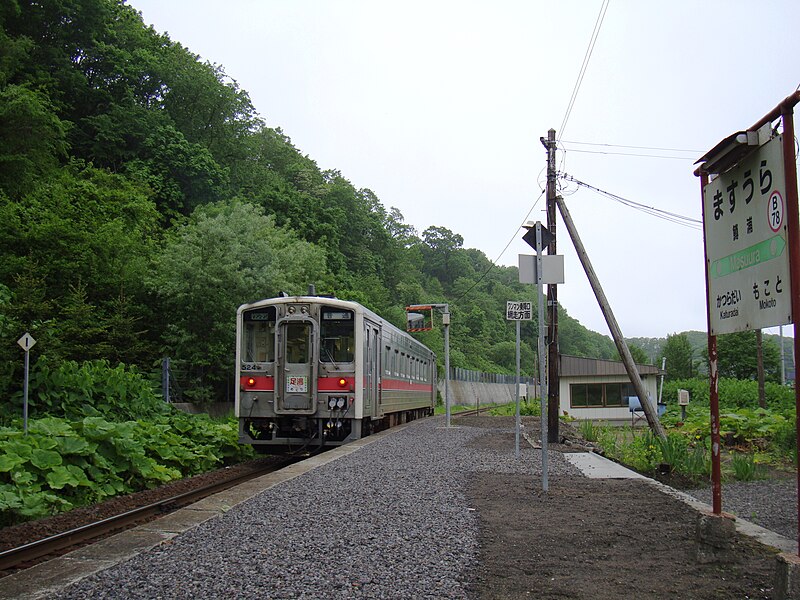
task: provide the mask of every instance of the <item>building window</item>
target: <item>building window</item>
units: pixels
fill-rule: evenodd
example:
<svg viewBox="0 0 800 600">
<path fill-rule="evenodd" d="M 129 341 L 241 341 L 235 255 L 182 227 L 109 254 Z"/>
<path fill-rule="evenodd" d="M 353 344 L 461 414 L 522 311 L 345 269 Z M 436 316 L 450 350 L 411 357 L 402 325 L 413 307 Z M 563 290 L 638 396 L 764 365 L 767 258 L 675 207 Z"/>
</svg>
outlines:
<svg viewBox="0 0 800 600">
<path fill-rule="evenodd" d="M 570 384 L 570 407 L 575 408 L 620 407 L 627 407 L 627 397 L 630 393 L 631 384 L 626 383 L 591 383 L 587 384 Z"/>
</svg>

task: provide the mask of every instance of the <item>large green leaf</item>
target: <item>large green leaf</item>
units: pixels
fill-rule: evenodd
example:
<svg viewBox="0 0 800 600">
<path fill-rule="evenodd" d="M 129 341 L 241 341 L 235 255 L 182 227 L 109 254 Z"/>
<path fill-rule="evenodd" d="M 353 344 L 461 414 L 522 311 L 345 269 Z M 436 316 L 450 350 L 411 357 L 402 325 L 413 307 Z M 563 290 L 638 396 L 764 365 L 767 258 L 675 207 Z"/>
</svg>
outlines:
<svg viewBox="0 0 800 600">
<path fill-rule="evenodd" d="M 0 472 L 9 472 L 13 470 L 20 465 L 24 464 L 27 460 L 15 454 L 11 453 L 7 453 L 0 455 Z"/>
<path fill-rule="evenodd" d="M 0 442 L 0 454 L 15 454 L 24 459 L 29 460 L 33 449 L 30 444 L 20 440 L 8 440 L 4 442 Z"/>
<path fill-rule="evenodd" d="M 59 453 L 51 450 L 35 449 L 32 451 L 31 462 L 34 466 L 41 469 L 48 469 L 62 464 L 62 458 Z"/>
<path fill-rule="evenodd" d="M 76 455 L 87 456 L 93 454 L 96 449 L 96 444 L 92 444 L 83 438 L 72 436 L 66 437 L 57 437 L 58 451 L 63 455 Z"/>
<path fill-rule="evenodd" d="M 56 466 L 47 474 L 46 479 L 51 488 L 56 489 L 61 489 L 67 486 L 73 487 L 82 486 L 91 486 L 91 482 L 86 476 L 85 472 L 81 468 L 74 465 L 68 465 L 64 466 Z"/>
<path fill-rule="evenodd" d="M 70 470 L 63 466 L 57 466 L 47 473 L 46 478 L 49 486 L 54 489 L 61 489 L 67 486 L 76 487 L 79 485 L 79 481 L 76 477 Z"/>
<path fill-rule="evenodd" d="M 31 422 L 29 431 L 32 433 L 38 433 L 48 437 L 65 436 L 73 434 L 73 430 L 69 422 L 59 418 L 51 417 L 35 420 Z"/>
</svg>

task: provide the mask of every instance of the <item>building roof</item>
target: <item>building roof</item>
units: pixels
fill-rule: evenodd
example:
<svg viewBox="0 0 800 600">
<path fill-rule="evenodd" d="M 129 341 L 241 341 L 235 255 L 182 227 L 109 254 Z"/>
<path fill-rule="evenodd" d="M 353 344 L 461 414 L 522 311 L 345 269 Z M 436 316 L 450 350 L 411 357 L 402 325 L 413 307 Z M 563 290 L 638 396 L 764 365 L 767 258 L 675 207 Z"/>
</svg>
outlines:
<svg viewBox="0 0 800 600">
<path fill-rule="evenodd" d="M 570 377 L 617 375 L 627 375 L 623 362 L 572 356 L 568 355 L 560 354 L 559 372 L 561 376 Z M 636 364 L 637 368 L 639 372 L 640 376 L 651 375 L 658 375 L 660 371 L 657 366 Z"/>
</svg>

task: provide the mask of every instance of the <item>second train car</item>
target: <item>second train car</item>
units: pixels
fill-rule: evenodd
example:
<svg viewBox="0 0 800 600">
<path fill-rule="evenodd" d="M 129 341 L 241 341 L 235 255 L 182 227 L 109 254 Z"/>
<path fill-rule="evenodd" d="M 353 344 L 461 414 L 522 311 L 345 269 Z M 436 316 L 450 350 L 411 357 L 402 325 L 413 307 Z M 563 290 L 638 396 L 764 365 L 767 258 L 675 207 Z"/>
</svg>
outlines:
<svg viewBox="0 0 800 600">
<path fill-rule="evenodd" d="M 264 451 L 268 447 L 290 448 L 340 445 L 394 425 L 432 414 L 436 401 L 436 357 L 432 351 L 411 336 L 356 302 L 317 296 L 288 296 L 268 299 L 240 306 L 237 312 L 237 321 L 235 413 L 239 423 L 239 440 Z"/>
</svg>

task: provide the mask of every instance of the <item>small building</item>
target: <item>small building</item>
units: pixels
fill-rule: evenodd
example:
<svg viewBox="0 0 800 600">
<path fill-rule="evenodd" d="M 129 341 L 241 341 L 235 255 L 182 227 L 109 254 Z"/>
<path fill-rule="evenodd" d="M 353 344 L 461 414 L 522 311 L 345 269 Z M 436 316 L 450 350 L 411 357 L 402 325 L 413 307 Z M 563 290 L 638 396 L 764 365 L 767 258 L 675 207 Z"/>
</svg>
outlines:
<svg viewBox="0 0 800 600">
<path fill-rule="evenodd" d="M 632 418 L 628 398 L 638 396 L 621 361 L 616 361 L 561 355 L 559 357 L 560 363 L 560 386 L 559 393 L 561 414 L 566 414 L 578 420 L 603 421 L 620 424 L 631 423 Z M 658 397 L 658 377 L 661 371 L 654 365 L 636 365 L 644 386 L 648 393 L 655 411 Z M 636 417 L 642 417 L 644 412 L 637 412 Z"/>
</svg>

